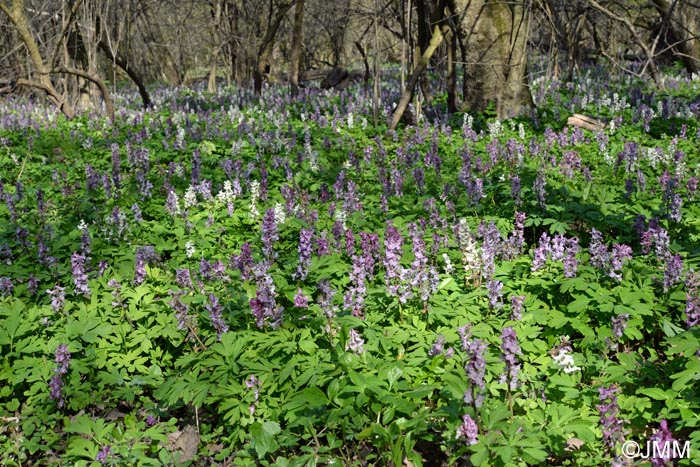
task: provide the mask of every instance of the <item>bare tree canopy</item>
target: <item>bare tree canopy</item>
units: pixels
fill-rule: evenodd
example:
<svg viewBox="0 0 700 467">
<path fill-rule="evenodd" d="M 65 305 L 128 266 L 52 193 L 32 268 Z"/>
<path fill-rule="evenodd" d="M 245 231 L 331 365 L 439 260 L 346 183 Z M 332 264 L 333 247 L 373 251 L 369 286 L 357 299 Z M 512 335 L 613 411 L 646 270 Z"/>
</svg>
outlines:
<svg viewBox="0 0 700 467">
<path fill-rule="evenodd" d="M 447 93 L 446 112 L 493 110 L 498 119 L 510 117 L 533 105 L 528 84 L 535 62 L 547 64 L 541 72 L 556 77 L 563 72 L 569 79 L 584 62 L 603 61 L 635 75 L 648 75 L 658 82 L 658 69 L 679 62 L 690 74 L 700 71 L 700 4 L 689 0 L 654 0 L 650 2 L 615 2 L 607 0 L 577 0 L 569 2 L 546 0 L 347 0 L 332 2 L 320 0 L 165 0 L 161 1 L 105 0 L 3 0 L 0 9 L 0 93 L 33 93 L 44 96 L 69 118 L 87 109 L 100 109 L 110 116 L 115 113 L 111 95 L 120 81 L 136 87 L 145 107 L 151 103 L 148 87 L 152 84 L 189 86 L 196 82 L 206 83 L 207 91 L 215 93 L 219 82 L 251 87 L 260 94 L 267 83 L 287 84 L 294 95 L 313 78 L 331 87 L 362 78 L 367 92 L 373 83 L 376 115 L 381 87 L 391 86 L 391 75 L 402 79 L 390 95 L 395 104 L 389 127 L 394 128 L 402 121 L 411 122 L 407 112 L 420 114 L 423 106 L 432 106 L 436 93 Z M 342 71 L 344 78 L 331 85 L 328 80 Z"/>
</svg>

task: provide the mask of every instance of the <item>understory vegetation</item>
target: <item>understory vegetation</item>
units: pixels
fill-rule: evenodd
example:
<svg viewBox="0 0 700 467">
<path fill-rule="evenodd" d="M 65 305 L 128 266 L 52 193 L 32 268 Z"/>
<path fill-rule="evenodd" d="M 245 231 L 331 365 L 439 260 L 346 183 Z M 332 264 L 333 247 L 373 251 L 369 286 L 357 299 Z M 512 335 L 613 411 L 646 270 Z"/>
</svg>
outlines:
<svg viewBox="0 0 700 467">
<path fill-rule="evenodd" d="M 665 73 L 660 90 L 636 79 L 592 67 L 572 82 L 537 81 L 532 88 L 538 110 L 502 123 L 489 114 L 446 116 L 439 105 L 416 125 L 387 132 L 396 83 L 386 84 L 378 126 L 373 125 L 372 97 L 355 88 L 342 91 L 305 90 L 292 99 L 286 89 L 267 88 L 259 98 L 245 90 L 226 88 L 213 95 L 196 89 L 166 88 L 152 91 L 153 108 L 143 111 L 136 95 L 118 94 L 116 122 L 90 114 L 67 120 L 41 105 L 19 99 L 0 102 L 0 464 L 5 466 L 52 465 L 265 465 L 274 466 L 352 465 L 570 466 L 641 465 L 648 445 L 673 446 L 651 459 L 652 465 L 698 465 L 700 445 L 700 258 L 699 155 L 700 80 L 682 73 Z M 609 124 L 593 132 L 565 125 L 572 113 L 590 114 Z"/>
</svg>

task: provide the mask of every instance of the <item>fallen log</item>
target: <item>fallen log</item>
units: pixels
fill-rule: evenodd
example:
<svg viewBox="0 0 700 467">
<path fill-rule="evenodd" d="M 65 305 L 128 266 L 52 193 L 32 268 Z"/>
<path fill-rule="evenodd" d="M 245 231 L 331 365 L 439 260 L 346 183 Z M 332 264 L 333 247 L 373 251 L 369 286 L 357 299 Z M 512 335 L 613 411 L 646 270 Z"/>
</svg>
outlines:
<svg viewBox="0 0 700 467">
<path fill-rule="evenodd" d="M 593 131 L 599 131 L 604 129 L 607 127 L 607 123 L 605 121 L 588 116 L 580 114 L 574 114 L 567 119 L 567 124 L 570 126 L 574 126 L 584 128 Z"/>
</svg>

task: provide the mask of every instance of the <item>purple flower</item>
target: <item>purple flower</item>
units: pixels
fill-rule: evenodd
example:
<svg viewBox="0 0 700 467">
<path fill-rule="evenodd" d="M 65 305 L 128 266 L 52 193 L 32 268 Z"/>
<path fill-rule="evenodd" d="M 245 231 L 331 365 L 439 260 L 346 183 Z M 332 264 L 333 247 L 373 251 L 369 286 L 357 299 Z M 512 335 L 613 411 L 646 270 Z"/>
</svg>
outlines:
<svg viewBox="0 0 700 467">
<path fill-rule="evenodd" d="M 252 258 L 252 249 L 249 243 L 245 242 L 241 247 L 241 251 L 239 255 L 233 255 L 231 258 L 231 268 L 240 270 L 242 280 L 250 280 L 253 276 L 253 269 L 255 264 Z"/>
<path fill-rule="evenodd" d="M 527 296 L 524 295 L 520 296 L 511 296 L 511 310 L 510 319 L 514 321 L 518 321 L 522 319 L 522 314 L 523 304 Z"/>
<path fill-rule="evenodd" d="M 352 352 L 358 355 L 362 354 L 364 351 L 364 341 L 361 337 L 359 333 L 351 328 L 348 334 L 348 339 L 346 343 L 345 350 Z"/>
<path fill-rule="evenodd" d="M 136 222 L 141 222 L 144 220 L 142 216 L 142 213 L 137 203 L 135 203 L 131 206 L 131 210 L 133 215 Z"/>
<path fill-rule="evenodd" d="M 313 251 L 312 241 L 314 233 L 313 229 L 301 229 L 298 248 L 299 258 L 299 263 L 296 272 L 291 276 L 295 279 L 304 280 L 308 277 L 308 271 L 311 264 L 311 258 Z"/>
<path fill-rule="evenodd" d="M 33 273 L 30 273 L 30 275 L 28 281 L 28 290 L 29 294 L 33 296 L 37 294 L 39 285 L 39 280 L 35 277 Z"/>
<path fill-rule="evenodd" d="M 278 232 L 274 209 L 270 208 L 265 213 L 262 226 L 262 232 L 263 254 L 269 261 L 275 260 L 276 254 L 274 251 L 274 244 L 278 239 Z"/>
<path fill-rule="evenodd" d="M 501 383 L 508 383 L 508 386 L 511 391 L 517 389 L 518 385 L 518 377 L 520 369 L 520 364 L 518 359 L 518 355 L 521 355 L 521 351 L 515 330 L 511 327 L 507 327 L 502 330 L 501 338 L 502 342 L 501 347 L 502 353 L 501 357 L 505 364 L 505 368 L 500 380 Z"/>
<path fill-rule="evenodd" d="M 663 282 L 662 283 L 664 292 L 668 292 L 672 286 L 679 282 L 680 282 L 683 265 L 682 258 L 678 255 L 673 255 L 666 259 L 665 266 Z"/>
<path fill-rule="evenodd" d="M 385 268 L 385 280 L 388 295 L 395 297 L 399 297 L 399 290 L 402 273 L 400 262 L 402 254 L 402 250 L 403 240 L 398 230 L 389 222 L 386 229 L 384 242 L 385 250 L 384 266 Z"/>
<path fill-rule="evenodd" d="M 673 436 L 668 427 L 668 422 L 664 419 L 662 419 L 659 424 L 659 429 L 650 438 L 648 442 L 653 444 L 652 451 L 651 463 L 653 467 L 663 467 L 667 465 L 667 461 L 671 460 L 674 453 L 671 448 L 667 449 L 670 443 L 673 443 L 677 441 Z M 662 457 L 655 457 L 654 454 L 660 454 Z M 654 447 L 659 447 L 655 449 Z"/>
<path fill-rule="evenodd" d="M 99 451 L 97 455 L 96 456 L 95 460 L 103 465 L 107 463 L 107 460 L 111 450 L 111 446 L 109 445 L 104 445 Z"/>
<path fill-rule="evenodd" d="M 58 401 L 58 407 L 62 408 L 64 404 L 63 393 L 62 389 L 63 385 L 63 375 L 67 374 L 71 356 L 66 344 L 60 344 L 55 352 L 55 361 L 54 374 L 49 382 L 50 394 L 50 399 Z"/>
<path fill-rule="evenodd" d="M 599 399 L 601 403 L 597 407 L 599 413 L 603 436 L 603 441 L 604 445 L 610 454 L 615 455 L 617 444 L 623 441 L 624 437 L 624 426 L 625 422 L 619 418 L 619 408 L 616 394 L 620 391 L 618 387 L 614 386 L 603 387 L 599 387 Z"/>
<path fill-rule="evenodd" d="M 228 331 L 229 329 L 223 318 L 222 313 L 223 307 L 219 303 L 218 298 L 213 294 L 208 294 L 208 302 L 205 306 L 209 313 L 209 317 L 212 324 L 217 334 L 217 338 L 220 342 L 222 334 Z"/>
<path fill-rule="evenodd" d="M 74 290 L 77 295 L 79 293 L 87 297 L 90 297 L 90 289 L 88 285 L 88 277 L 85 271 L 85 265 L 86 257 L 77 252 L 74 252 L 71 257 L 71 261 L 73 280 L 75 286 Z"/>
<path fill-rule="evenodd" d="M 179 287 L 184 288 L 193 288 L 193 282 L 192 282 L 190 270 L 186 268 L 177 268 L 176 271 L 176 282 Z"/>
<path fill-rule="evenodd" d="M 171 296 L 171 300 L 168 303 L 171 308 L 176 312 L 175 316 L 178 321 L 178 329 L 182 330 L 187 327 L 191 327 L 193 328 L 196 323 L 196 317 L 189 316 L 189 306 L 179 299 L 187 293 L 184 291 L 178 291 L 176 292 L 171 290 L 167 293 Z"/>
<path fill-rule="evenodd" d="M 270 265 L 264 261 L 255 266 L 253 272 L 256 284 L 256 297 L 250 300 L 251 311 L 256 321 L 257 327 L 262 328 L 266 323 L 271 327 L 276 328 L 282 323 L 284 307 L 276 304 L 276 290 L 273 280 L 268 271 Z"/>
<path fill-rule="evenodd" d="M 470 386 L 464 394 L 464 402 L 477 408 L 481 406 L 483 402 L 485 389 L 486 389 L 485 378 L 486 363 L 485 356 L 487 345 L 485 341 L 478 339 L 470 339 L 471 335 L 466 326 L 458 329 L 461 338 L 463 350 L 466 352 L 466 359 L 465 370 Z"/>
<path fill-rule="evenodd" d="M 492 309 L 499 309 L 503 307 L 502 298 L 503 292 L 502 294 L 503 282 L 496 280 L 490 280 L 486 283 L 486 287 L 488 291 L 488 295 L 489 305 Z"/>
<path fill-rule="evenodd" d="M 309 303 L 308 297 L 306 297 L 302 289 L 300 288 L 299 288 L 297 293 L 294 298 L 294 306 L 297 307 L 303 308 L 307 308 Z"/>
<path fill-rule="evenodd" d="M 546 209 L 546 177 L 544 171 L 539 171 L 533 186 L 533 190 L 536 194 L 538 205 L 540 209 Z"/>
<path fill-rule="evenodd" d="M 466 414 L 463 417 L 463 421 L 457 431 L 457 438 L 459 439 L 464 438 L 466 443 L 471 446 L 477 444 L 478 440 L 478 428 L 476 422 L 472 419 L 470 415 Z"/>
<path fill-rule="evenodd" d="M 692 270 L 687 274 L 685 282 L 686 288 L 686 306 L 685 310 L 686 314 L 686 323 L 688 327 L 693 327 L 700 324 L 700 274 L 696 273 Z"/>
<path fill-rule="evenodd" d="M 435 342 L 431 348 L 428 353 L 429 356 L 433 357 L 444 354 L 445 358 L 449 358 L 454 354 L 454 349 L 450 347 L 446 350 L 444 349 L 445 339 L 443 335 L 438 335 Z"/>
<path fill-rule="evenodd" d="M 8 296 L 13 294 L 14 286 L 10 277 L 0 277 L 0 294 L 4 296 Z"/>
</svg>

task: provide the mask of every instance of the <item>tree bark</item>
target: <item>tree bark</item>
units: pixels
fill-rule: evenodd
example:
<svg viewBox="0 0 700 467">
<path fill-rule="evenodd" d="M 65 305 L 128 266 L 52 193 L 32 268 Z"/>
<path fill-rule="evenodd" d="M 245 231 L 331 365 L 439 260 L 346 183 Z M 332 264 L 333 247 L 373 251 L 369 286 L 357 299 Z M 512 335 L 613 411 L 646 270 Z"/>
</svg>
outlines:
<svg viewBox="0 0 700 467">
<path fill-rule="evenodd" d="M 275 38 L 280 25 L 289 9 L 295 4 L 293 0 L 282 5 L 274 18 L 268 24 L 267 29 L 258 49 L 256 62 L 253 74 L 254 84 L 254 94 L 260 95 L 264 78 L 269 72 L 271 67 L 270 60 L 274 45 Z M 274 2 L 270 2 L 270 9 L 272 10 Z M 271 18 L 273 14 L 271 10 L 270 14 Z"/>
<path fill-rule="evenodd" d="M 295 8 L 294 24 L 293 28 L 292 39 L 291 61 L 290 68 L 290 83 L 292 95 L 297 95 L 299 91 L 299 75 L 302 52 L 303 26 L 304 8 L 305 0 L 297 0 Z"/>
<path fill-rule="evenodd" d="M 105 54 L 110 61 L 114 63 L 122 69 L 136 85 L 143 103 L 144 108 L 147 108 L 151 106 L 151 101 L 150 96 L 141 77 L 138 72 L 131 67 L 123 58 L 118 55 L 113 54 L 112 51 L 104 41 L 99 41 L 99 47 Z"/>
<path fill-rule="evenodd" d="M 494 104 L 498 119 L 505 119 L 516 115 L 524 108 L 533 104 L 526 77 L 527 67 L 526 45 L 529 20 L 529 8 L 523 3 L 494 0 L 455 0 L 454 5 L 461 18 L 459 29 L 460 40 L 464 42 L 463 52 L 466 52 L 464 83 L 466 92 L 463 97 L 466 108 L 472 111 L 482 111 Z"/>
<path fill-rule="evenodd" d="M 687 6 L 684 2 L 676 0 L 671 1 L 667 0 L 653 0 L 654 5 L 667 25 L 669 34 L 672 41 L 672 49 L 675 55 L 679 57 L 687 71 L 690 73 L 696 73 L 700 72 L 700 12 L 697 7 Z"/>
<path fill-rule="evenodd" d="M 433 33 L 427 48 L 423 53 L 417 63 L 409 79 L 405 89 L 393 114 L 389 129 L 395 130 L 413 96 L 414 89 L 420 78 L 424 70 L 426 69 L 431 57 L 443 41 L 444 37 L 441 26 L 436 24 L 433 28 Z"/>
</svg>

